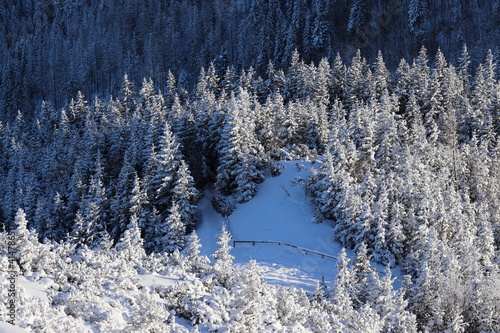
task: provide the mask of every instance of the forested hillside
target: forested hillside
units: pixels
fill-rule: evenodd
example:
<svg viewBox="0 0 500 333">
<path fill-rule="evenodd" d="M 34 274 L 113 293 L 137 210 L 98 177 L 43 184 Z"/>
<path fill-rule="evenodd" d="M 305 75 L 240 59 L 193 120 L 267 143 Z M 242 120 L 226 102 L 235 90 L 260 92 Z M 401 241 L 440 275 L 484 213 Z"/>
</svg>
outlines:
<svg viewBox="0 0 500 333">
<path fill-rule="evenodd" d="M 207 68 L 212 60 L 218 75 L 222 76 L 228 65 L 237 69 L 253 67 L 264 78 L 269 60 L 278 68 L 286 69 L 290 63 L 293 50 L 297 49 L 307 64 L 313 61 L 317 64 L 324 56 L 333 61 L 338 51 L 344 59 L 351 59 L 359 48 L 368 61 L 374 61 L 378 50 L 382 51 L 391 70 L 396 68 L 401 58 L 411 61 L 423 44 L 433 55 L 440 46 L 449 59 L 456 60 L 463 45 L 468 44 L 474 69 L 490 48 L 498 58 L 500 39 L 500 5 L 498 0 L 401 0 L 307 0 L 279 1 L 248 0 L 216 1 L 172 0 L 167 1 L 145 0 L 110 1 L 58 0 L 3 0 L 0 5 L 0 119 L 13 119 L 20 108 L 30 119 L 35 109 L 40 107 L 42 100 L 51 101 L 57 109 L 65 105 L 80 90 L 91 99 L 96 94 L 101 97 L 117 96 L 123 76 L 127 73 L 132 81 L 139 82 L 145 77 L 152 77 L 159 88 L 165 88 L 169 70 L 176 76 L 181 86 L 192 90 L 201 66 Z"/>
<path fill-rule="evenodd" d="M 244 332 L 500 332 L 500 87 L 498 71 L 500 36 L 500 0 L 426 0 L 236 0 L 232 1 L 156 0 L 2 0 L 0 12 L 0 332 L 7 321 L 33 332 L 201 332 L 227 331 Z M 265 282 L 259 262 L 233 263 L 229 220 L 242 206 L 268 199 L 258 192 L 280 175 L 293 180 L 294 171 L 284 167 L 306 162 L 309 168 L 292 191 L 283 186 L 276 192 L 288 194 L 287 205 L 266 206 L 272 216 L 280 216 L 280 208 L 298 206 L 300 214 L 300 234 L 315 222 L 339 248 L 334 281 L 321 281 L 314 292 Z M 200 254 L 201 205 L 210 202 L 223 227 L 212 260 Z M 405 280 L 394 289 L 393 269 Z M 292 195 L 301 191 L 305 193 L 299 203 Z M 252 225 L 239 226 L 240 235 Z M 239 220 L 251 224 L 251 215 Z M 383 272 L 372 265 L 387 266 Z"/>
<path fill-rule="evenodd" d="M 153 292 L 174 314 L 210 328 L 233 327 L 244 318 L 263 327 L 274 321 L 291 328 L 300 319 L 304 329 L 322 332 L 341 327 L 346 330 L 383 331 L 499 331 L 500 233 L 500 87 L 493 53 L 489 51 L 471 76 L 470 58 L 465 47 L 455 68 L 439 50 L 430 60 L 424 47 L 410 63 L 402 59 L 393 75 L 387 68 L 381 52 L 371 64 L 357 52 L 346 66 L 340 56 L 308 65 L 293 51 L 287 73 L 269 63 L 264 80 L 253 69 L 237 70 L 230 66 L 220 76 L 215 65 L 202 69 L 192 94 L 188 94 L 169 73 L 165 89 L 160 90 L 149 77 L 137 85 L 126 76 L 116 97 L 89 100 L 78 92 L 67 106 L 57 110 L 46 102 L 33 120 L 27 120 L 20 111 L 14 120 L 0 125 L 0 195 L 2 227 L 20 236 L 16 256 L 21 273 L 65 270 L 67 278 L 60 285 L 71 284 L 78 266 L 71 259 L 94 270 L 100 252 L 110 260 L 121 251 L 133 251 L 135 266 L 160 271 L 165 264 L 196 273 L 194 285 Z M 331 236 L 358 254 L 351 266 L 345 256 L 339 259 L 339 275 L 335 285 L 309 296 L 296 291 L 270 291 L 253 284 L 258 269 L 251 265 L 244 274 L 231 265 L 229 235 L 224 233 L 210 269 L 195 258 L 185 259 L 178 252 L 186 246 L 185 235 L 196 228 L 196 203 L 204 186 L 214 186 L 213 206 L 226 217 L 239 205 L 252 199 L 260 182 L 280 172 L 280 160 L 317 159 L 320 166 L 306 183 L 316 208 L 315 222 L 333 221 Z M 388 266 L 400 265 L 408 278 L 401 292 L 393 293 L 389 283 L 370 269 L 369 258 Z M 67 289 L 60 289 L 53 304 L 68 307 L 65 311 L 98 325 L 100 319 L 67 305 Z M 305 316 L 286 314 L 280 306 L 299 301 L 311 311 Z M 274 302 L 273 314 L 245 315 L 261 307 L 259 302 Z M 252 289 L 251 311 L 237 292 Z M 59 250 L 68 261 L 64 264 L 50 257 Z M 89 279 L 103 279 L 98 273 L 89 273 Z M 106 274 L 111 279 L 115 273 L 111 267 Z M 229 309 L 243 310 L 241 317 Z M 171 323 L 171 319 L 163 318 L 158 322 Z"/>
</svg>

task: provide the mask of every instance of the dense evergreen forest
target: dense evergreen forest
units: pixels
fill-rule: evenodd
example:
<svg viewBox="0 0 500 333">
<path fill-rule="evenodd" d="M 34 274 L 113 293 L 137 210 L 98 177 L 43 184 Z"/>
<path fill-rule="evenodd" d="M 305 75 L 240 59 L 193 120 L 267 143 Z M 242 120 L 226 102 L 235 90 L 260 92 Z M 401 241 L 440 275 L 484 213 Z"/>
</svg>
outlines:
<svg viewBox="0 0 500 333">
<path fill-rule="evenodd" d="M 3 0 L 0 4 L 0 98 L 1 118 L 13 119 L 19 109 L 31 117 L 32 111 L 40 106 L 42 100 L 50 100 L 57 109 L 63 106 L 80 90 L 91 99 L 96 94 L 102 98 L 117 94 L 124 74 L 128 74 L 131 81 L 140 82 L 145 77 L 151 77 L 158 86 L 163 88 L 168 79 L 169 70 L 177 77 L 179 84 L 191 91 L 202 66 L 207 68 L 212 61 L 221 77 L 229 64 L 237 69 L 253 67 L 264 78 L 269 60 L 278 68 L 286 69 L 290 63 L 293 50 L 297 49 L 307 64 L 313 61 L 317 64 L 324 56 L 333 61 L 338 51 L 344 59 L 351 59 L 359 48 L 368 61 L 374 61 L 379 50 L 383 52 L 389 69 L 394 70 L 402 57 L 409 61 L 416 56 L 423 44 L 433 55 L 439 46 L 449 59 L 456 60 L 464 43 L 468 45 L 474 69 L 490 48 L 498 58 L 500 40 L 500 2 L 496 0 L 400 0 L 307 0 L 279 1 L 248 0 L 214 1 L 175 0 L 161 1 L 151 0 L 101 1 L 77 0 Z"/>
<path fill-rule="evenodd" d="M 95 98 L 89 102 L 80 91 L 66 107 L 56 110 L 46 101 L 33 121 L 25 120 L 22 113 L 1 127 L 1 205 L 2 227 L 23 237 L 16 255 L 21 272 L 62 269 L 53 257 L 58 250 L 68 257 L 81 252 L 80 256 L 116 256 L 114 248 L 151 267 L 180 265 L 205 281 L 204 291 L 195 286 L 157 291 L 178 316 L 212 327 L 229 327 L 253 316 L 215 318 L 211 311 L 228 311 L 242 300 L 209 307 L 210 314 L 199 314 L 201 304 L 215 304 L 204 296 L 221 297 L 219 287 L 236 298 L 238 288 L 250 288 L 254 292 L 252 302 L 283 301 L 283 297 L 302 302 L 312 316 L 301 317 L 312 331 L 327 331 L 344 326 L 365 331 L 447 331 L 490 332 L 499 331 L 500 155 L 500 86 L 497 79 L 496 64 L 490 50 L 471 77 L 469 56 L 464 46 L 457 68 L 448 62 L 439 50 L 431 62 L 424 47 L 410 64 L 403 59 L 393 75 L 387 68 L 381 52 L 372 64 L 357 53 L 347 66 L 338 55 L 332 63 L 323 58 L 317 65 L 305 63 L 295 50 L 286 74 L 269 63 L 265 81 L 252 68 L 238 71 L 229 66 L 221 77 L 214 66 L 202 70 L 192 95 L 185 92 L 170 73 L 165 89 L 159 91 L 150 77 L 137 86 L 125 75 L 118 95 L 105 101 Z M 247 273 L 236 273 L 231 265 L 229 235 L 224 230 L 214 264 L 203 269 L 185 267 L 201 265 L 192 244 L 189 260 L 179 254 L 196 223 L 196 204 L 202 189 L 212 186 L 215 191 L 213 206 L 226 217 L 237 205 L 253 199 L 259 183 L 280 172 L 280 160 L 317 159 L 319 166 L 306 185 L 316 207 L 315 222 L 334 221 L 333 237 L 358 254 L 351 265 L 345 256 L 339 259 L 339 275 L 333 287 L 320 286 L 312 299 L 295 291 L 254 291 L 257 269 L 251 265 Z M 390 274 L 383 278 L 370 267 L 369 257 L 389 267 L 400 265 L 408 278 L 399 292 L 392 291 Z M 295 321 L 282 314 L 274 319 L 285 326 Z M 75 268 L 65 266 L 68 277 Z M 202 279 L 209 273 L 212 283 Z M 315 321 L 321 313 L 321 323 Z"/>
<path fill-rule="evenodd" d="M 34 332 L 89 331 L 162 332 L 418 332 L 500 332 L 500 87 L 498 69 L 500 1 L 271 0 L 209 1 L 178 0 L 162 1 L 4 0 L 0 5 L 0 321 L 5 321 L 9 299 L 8 271 L 45 283 L 49 291 L 46 302 L 30 299 L 17 292 L 18 322 Z M 315 208 L 314 223 L 332 223 L 331 237 L 354 254 L 350 259 L 344 249 L 337 261 L 338 275 L 331 285 L 319 283 L 315 292 L 267 284 L 255 260 L 242 267 L 233 264 L 229 231 L 223 228 L 213 260 L 200 255 L 197 231 L 198 204 L 205 190 L 213 191 L 212 206 L 225 218 L 257 194 L 260 183 L 281 173 L 284 161 L 314 160 L 315 169 L 304 187 Z M 140 277 L 152 273 L 177 279 L 175 285 L 144 288 Z M 405 277 L 401 287 L 395 290 L 391 273 L 396 266 Z M 375 262 L 388 267 L 383 273 L 371 266 Z"/>
</svg>

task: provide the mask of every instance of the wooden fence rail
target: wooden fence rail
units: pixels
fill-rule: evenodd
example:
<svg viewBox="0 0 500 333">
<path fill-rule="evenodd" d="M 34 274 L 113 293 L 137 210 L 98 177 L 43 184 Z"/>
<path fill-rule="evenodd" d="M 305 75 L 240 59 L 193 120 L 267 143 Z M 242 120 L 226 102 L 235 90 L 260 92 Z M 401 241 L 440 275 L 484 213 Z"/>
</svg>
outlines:
<svg viewBox="0 0 500 333">
<path fill-rule="evenodd" d="M 245 243 L 254 245 L 257 244 L 276 244 L 282 246 L 280 245 L 291 247 L 302 251 L 307 254 L 308 253 L 309 253 L 320 256 L 323 258 L 328 258 L 332 259 L 337 260 L 337 258 L 333 256 L 326 254 L 299 247 L 294 245 L 282 242 L 274 241 L 241 241 L 233 240 L 233 247 L 235 247 L 237 243 Z M 376 272 L 385 276 L 386 272 L 382 271 L 373 267 L 373 268 Z"/>
<path fill-rule="evenodd" d="M 237 243 L 245 243 L 254 245 L 257 244 L 276 244 L 280 246 L 286 246 L 298 249 L 307 254 L 309 253 L 320 256 L 323 258 L 330 258 L 336 260 L 337 260 L 337 258 L 333 256 L 326 254 L 310 250 L 293 245 L 287 243 L 275 241 L 240 241 L 234 240 L 233 243 L 233 247 L 235 247 Z"/>
</svg>

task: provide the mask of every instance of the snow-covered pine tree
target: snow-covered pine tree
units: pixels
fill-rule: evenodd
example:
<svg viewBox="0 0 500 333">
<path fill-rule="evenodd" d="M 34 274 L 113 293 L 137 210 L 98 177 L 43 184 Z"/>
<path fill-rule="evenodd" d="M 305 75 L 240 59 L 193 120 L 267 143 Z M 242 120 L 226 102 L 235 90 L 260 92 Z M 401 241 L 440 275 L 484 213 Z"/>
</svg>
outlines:
<svg viewBox="0 0 500 333">
<path fill-rule="evenodd" d="M 155 244 L 155 252 L 168 252 L 170 253 L 176 250 L 180 250 L 184 247 L 186 240 L 185 238 L 186 230 L 185 224 L 183 223 L 178 204 L 174 201 L 169 210 L 169 214 L 164 223 L 155 224 L 155 235 L 153 240 Z"/>
<path fill-rule="evenodd" d="M 367 303 L 370 292 L 371 284 L 374 280 L 370 278 L 377 272 L 372 269 L 370 262 L 371 257 L 368 253 L 368 249 L 365 243 L 363 241 L 356 250 L 356 256 L 355 260 L 352 265 L 352 274 L 353 292 L 351 296 L 353 300 L 353 304 L 355 308 L 359 308 Z"/>
<path fill-rule="evenodd" d="M 172 200 L 178 207 L 182 222 L 188 231 L 194 228 L 197 211 L 196 203 L 200 195 L 198 190 L 194 187 L 194 182 L 187 165 L 182 159 L 180 165 L 177 171 L 176 180 L 173 186 L 172 195 Z"/>
<path fill-rule="evenodd" d="M 251 199 L 255 194 L 257 190 L 257 184 L 264 180 L 264 176 L 263 171 L 266 165 L 268 159 L 260 142 L 257 140 L 255 130 L 255 120 L 251 108 L 250 101 L 250 97 L 246 91 L 241 90 L 238 98 L 233 94 L 229 103 L 226 123 L 223 129 L 222 137 L 219 149 L 219 165 L 217 169 L 217 180 L 215 184 L 215 188 L 219 193 L 227 195 L 234 195 L 237 202 L 245 202 Z"/>
<path fill-rule="evenodd" d="M 174 185 L 176 173 L 179 167 L 180 161 L 182 157 L 179 151 L 179 147 L 168 123 L 164 122 L 163 127 L 159 141 L 159 147 L 152 147 L 148 160 L 144 176 L 144 184 L 149 200 L 158 211 L 162 217 L 166 217 L 172 200 L 172 190 Z"/>
<path fill-rule="evenodd" d="M 141 237 L 141 231 L 139 227 L 137 214 L 132 214 L 130 218 L 130 223 L 128 227 L 123 234 L 123 235 L 117 243 L 115 248 L 119 255 L 127 262 L 133 263 L 138 266 L 141 265 L 146 254 L 143 247 L 143 241 Z"/>
<path fill-rule="evenodd" d="M 38 242 L 38 233 L 34 230 L 29 230 L 27 225 L 28 223 L 25 212 L 22 208 L 19 208 L 16 213 L 14 224 L 15 229 L 13 230 L 14 240 L 14 244 L 12 247 L 13 256 L 22 274 L 28 274 L 31 272 L 50 272 L 53 268 L 54 258 L 51 245 L 48 245 Z"/>
<path fill-rule="evenodd" d="M 99 246 L 107 234 L 106 225 L 106 219 L 107 213 L 105 204 L 107 200 L 102 178 L 102 167 L 99 156 L 95 163 L 95 171 L 91 178 L 86 195 L 82 198 L 82 202 L 77 213 L 82 220 L 82 233 L 78 236 L 83 238 L 80 241 L 88 246 L 95 247 Z"/>
<path fill-rule="evenodd" d="M 242 325 L 245 332 L 257 332 L 256 327 L 263 327 L 268 322 L 275 320 L 270 310 L 267 305 L 269 300 L 272 296 L 268 290 L 268 286 L 263 277 L 260 268 L 255 260 L 251 260 L 239 273 L 236 278 L 234 285 L 231 286 L 231 289 L 234 294 L 234 298 L 231 303 L 231 307 L 232 321 Z"/>
<path fill-rule="evenodd" d="M 195 229 L 191 234 L 187 236 L 187 243 L 183 251 L 183 253 L 186 258 L 187 264 L 189 268 L 188 269 L 192 272 L 198 274 L 205 273 L 203 272 L 208 272 L 210 263 L 208 257 L 200 255 L 200 250 L 201 246 L 200 241 L 197 235 Z"/>
<path fill-rule="evenodd" d="M 352 296 L 354 292 L 354 287 L 353 274 L 349 266 L 350 261 L 347 256 L 345 249 L 343 247 L 338 257 L 336 267 L 338 272 L 332 287 L 332 294 L 330 299 L 333 304 L 333 313 L 339 322 L 347 321 L 354 313 Z"/>
<path fill-rule="evenodd" d="M 132 196 L 132 192 L 134 188 L 134 183 L 137 175 L 131 162 L 130 153 L 127 151 L 125 155 L 122 167 L 116 184 L 114 197 L 112 199 L 110 205 L 110 216 L 112 228 L 111 237 L 116 241 L 126 229 L 129 223 L 130 217 L 130 201 Z"/>
<path fill-rule="evenodd" d="M 218 241 L 217 243 L 219 247 L 211 256 L 215 259 L 215 263 L 213 265 L 213 271 L 215 275 L 215 279 L 221 286 L 227 287 L 232 284 L 233 280 L 235 277 L 235 270 L 233 266 L 233 262 L 234 256 L 230 254 L 232 248 L 230 245 L 231 236 L 229 232 L 223 224 L 221 232 L 218 237 Z"/>
<path fill-rule="evenodd" d="M 384 95 L 390 84 L 392 80 L 390 71 L 387 68 L 381 51 L 379 51 L 377 57 L 376 61 L 374 65 L 372 86 L 370 89 L 372 92 L 372 96 L 377 99 Z"/>
</svg>

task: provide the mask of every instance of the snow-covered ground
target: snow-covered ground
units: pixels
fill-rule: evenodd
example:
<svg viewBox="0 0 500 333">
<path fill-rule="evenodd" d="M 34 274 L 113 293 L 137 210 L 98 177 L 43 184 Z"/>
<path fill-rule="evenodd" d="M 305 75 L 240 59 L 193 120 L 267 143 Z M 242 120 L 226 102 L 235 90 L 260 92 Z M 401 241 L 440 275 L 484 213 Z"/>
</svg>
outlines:
<svg viewBox="0 0 500 333">
<path fill-rule="evenodd" d="M 314 209 L 306 190 L 305 183 L 311 173 L 311 169 L 315 167 L 314 162 L 289 161 L 282 163 L 283 169 L 281 175 L 274 177 L 269 177 L 260 185 L 256 196 L 247 203 L 239 205 L 226 221 L 234 241 L 277 241 L 331 256 L 337 257 L 343 247 L 333 239 L 333 229 L 329 222 L 314 223 L 313 218 Z M 284 245 L 236 243 L 232 251 L 236 264 L 243 264 L 254 258 L 263 267 L 265 278 L 271 283 L 303 288 L 308 291 L 313 291 L 317 282 L 323 278 L 328 284 L 336 277 L 336 260 Z M 200 203 L 201 222 L 196 230 L 203 246 L 201 254 L 210 255 L 217 249 L 216 238 L 225 219 L 213 209 L 211 204 L 212 192 L 208 189 Z M 383 267 L 374 265 L 379 271 L 383 271 Z M 392 273 L 396 276 L 400 275 L 397 269 Z M 349 257 L 353 257 L 352 252 L 347 250 Z M 395 281 L 395 287 L 399 287 L 399 282 Z"/>
<path fill-rule="evenodd" d="M 338 243 L 333 241 L 332 226 L 327 223 L 317 224 L 313 222 L 313 207 L 306 191 L 305 184 L 313 166 L 313 162 L 299 162 L 292 161 L 283 163 L 282 175 L 275 177 L 268 177 L 265 182 L 260 185 L 256 196 L 247 203 L 239 205 L 227 221 L 234 241 L 277 241 L 336 257 L 342 248 Z M 323 278 L 327 281 L 331 281 L 336 275 L 335 260 L 310 253 L 284 245 L 272 244 L 260 244 L 236 243 L 232 253 L 235 257 L 235 262 L 241 264 L 247 263 L 251 259 L 255 259 L 264 269 L 266 279 L 271 283 L 300 287 L 310 291 L 314 290 L 317 281 Z M 197 231 L 203 245 L 202 254 L 211 255 L 217 247 L 216 242 L 216 236 L 220 231 L 224 218 L 214 210 L 210 202 L 212 193 L 209 188 L 199 205 L 202 219 Z"/>
<path fill-rule="evenodd" d="M 0 321 L 0 333 L 22 333 L 31 332 L 31 331 L 26 329 L 11 325 L 10 323 Z"/>
</svg>

